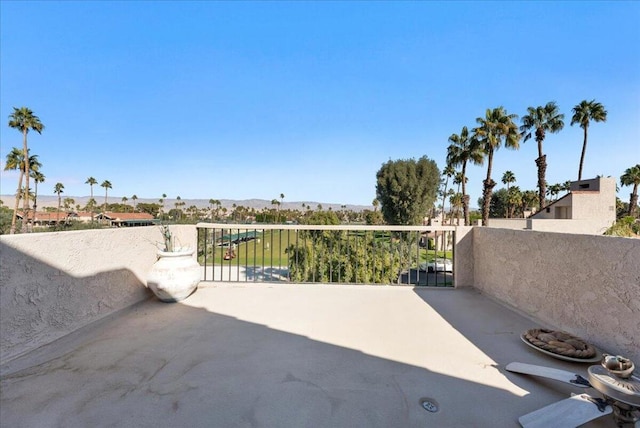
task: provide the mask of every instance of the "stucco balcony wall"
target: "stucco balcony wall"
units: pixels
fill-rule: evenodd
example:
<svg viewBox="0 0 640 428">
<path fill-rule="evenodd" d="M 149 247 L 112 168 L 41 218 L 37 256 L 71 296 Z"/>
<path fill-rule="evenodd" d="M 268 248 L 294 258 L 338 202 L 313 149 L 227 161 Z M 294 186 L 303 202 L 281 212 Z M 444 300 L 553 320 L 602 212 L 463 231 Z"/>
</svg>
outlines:
<svg viewBox="0 0 640 428">
<path fill-rule="evenodd" d="M 133 228 L 41 233 L 6 236 L 0 236 L 0 364 L 66 335 L 73 331 L 99 319 L 147 298 L 151 295 L 146 287 L 145 276 L 156 259 L 156 253 L 162 239 L 159 227 L 137 227 Z M 171 229 L 179 245 L 196 247 L 195 226 L 172 226 Z"/>
<path fill-rule="evenodd" d="M 474 286 L 483 292 L 515 308 L 524 314 L 536 320 L 540 325 L 563 329 L 588 340 L 605 350 L 629 356 L 636 361 L 640 360 L 640 240 L 614 237 L 538 232 L 476 227 L 473 235 L 474 273 Z"/>
</svg>

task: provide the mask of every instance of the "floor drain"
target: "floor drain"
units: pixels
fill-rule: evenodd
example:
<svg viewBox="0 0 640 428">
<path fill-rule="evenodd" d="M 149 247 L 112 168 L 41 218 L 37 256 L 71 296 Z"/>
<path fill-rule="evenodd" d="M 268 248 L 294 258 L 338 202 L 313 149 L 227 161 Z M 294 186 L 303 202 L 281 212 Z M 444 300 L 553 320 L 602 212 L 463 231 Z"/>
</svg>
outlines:
<svg viewBox="0 0 640 428">
<path fill-rule="evenodd" d="M 421 406 L 426 410 L 433 413 L 437 412 L 439 409 L 437 401 L 431 398 L 421 398 L 420 401 Z"/>
</svg>

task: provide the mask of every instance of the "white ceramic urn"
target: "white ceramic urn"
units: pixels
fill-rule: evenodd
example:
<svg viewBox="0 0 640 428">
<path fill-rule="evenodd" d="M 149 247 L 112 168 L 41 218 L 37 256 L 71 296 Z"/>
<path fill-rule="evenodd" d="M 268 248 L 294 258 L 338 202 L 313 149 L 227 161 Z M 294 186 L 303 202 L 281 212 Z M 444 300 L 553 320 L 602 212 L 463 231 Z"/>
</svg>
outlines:
<svg viewBox="0 0 640 428">
<path fill-rule="evenodd" d="M 201 267 L 193 257 L 194 249 L 178 249 L 172 252 L 158 251 L 158 259 L 155 263 L 147 276 L 147 285 L 162 302 L 176 302 L 185 299 L 195 291 L 201 278 Z"/>
</svg>

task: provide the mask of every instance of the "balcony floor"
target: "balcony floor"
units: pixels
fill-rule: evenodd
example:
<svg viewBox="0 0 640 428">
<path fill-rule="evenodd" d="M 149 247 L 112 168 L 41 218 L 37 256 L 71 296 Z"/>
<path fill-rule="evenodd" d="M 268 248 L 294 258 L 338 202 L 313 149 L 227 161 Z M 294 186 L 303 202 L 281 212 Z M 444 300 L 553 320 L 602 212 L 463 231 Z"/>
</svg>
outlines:
<svg viewBox="0 0 640 428">
<path fill-rule="evenodd" d="M 94 427 L 117 426 L 160 427 L 494 427 L 518 426 L 517 417 L 578 392 L 567 385 L 504 372 L 506 363 L 518 361 L 572 370 L 585 375 L 588 365 L 563 362 L 538 353 L 521 343 L 519 335 L 536 324 L 471 289 L 435 289 L 403 287 L 265 284 L 220 284 L 201 288 L 181 304 L 164 304 L 152 298 L 2 366 L 0 426 L 12 427 Z M 422 397 L 432 398 L 439 404 L 439 411 L 430 414 L 419 405 Z M 606 417 L 587 426 L 613 426 L 612 418 Z"/>
</svg>

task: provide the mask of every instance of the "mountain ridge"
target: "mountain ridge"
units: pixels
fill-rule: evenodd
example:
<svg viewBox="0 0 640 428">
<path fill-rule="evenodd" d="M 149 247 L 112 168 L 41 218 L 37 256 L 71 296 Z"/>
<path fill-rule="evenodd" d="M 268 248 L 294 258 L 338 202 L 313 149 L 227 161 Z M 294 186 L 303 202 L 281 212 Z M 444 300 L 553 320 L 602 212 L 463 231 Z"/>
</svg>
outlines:
<svg viewBox="0 0 640 428">
<path fill-rule="evenodd" d="M 313 211 L 320 205 L 324 209 L 341 210 L 343 205 L 349 210 L 356 211 L 360 211 L 374 208 L 370 205 L 346 204 L 332 203 L 313 201 L 283 201 L 280 206 L 280 209 L 303 209 L 302 204 L 310 206 Z M 229 210 L 233 208 L 233 205 L 257 209 L 272 208 L 271 200 L 255 198 L 238 200 L 230 199 L 219 199 L 221 206 Z M 39 210 L 48 207 L 57 207 L 58 199 L 57 195 L 38 195 L 37 201 Z M 193 205 L 200 209 L 210 207 L 209 199 L 194 199 L 184 198 L 179 201 L 185 204 L 183 208 L 187 208 Z M 74 199 L 74 206 L 79 205 L 83 207 L 88 203 L 90 196 L 75 196 L 62 194 L 61 198 L 63 202 L 67 198 Z M 15 195 L 0 195 L 0 199 L 6 207 L 13 208 L 15 203 Z M 175 208 L 175 204 L 178 200 L 174 198 L 165 198 L 164 203 L 165 209 Z M 138 198 L 135 204 L 144 203 L 155 203 L 159 204 L 159 199 L 145 198 Z M 110 196 L 106 199 L 108 203 L 122 203 L 122 196 Z M 104 203 L 104 197 L 93 195 L 98 205 Z M 126 203 L 132 206 L 134 205 L 133 201 L 129 198 Z M 22 208 L 22 200 L 19 207 Z"/>
</svg>

